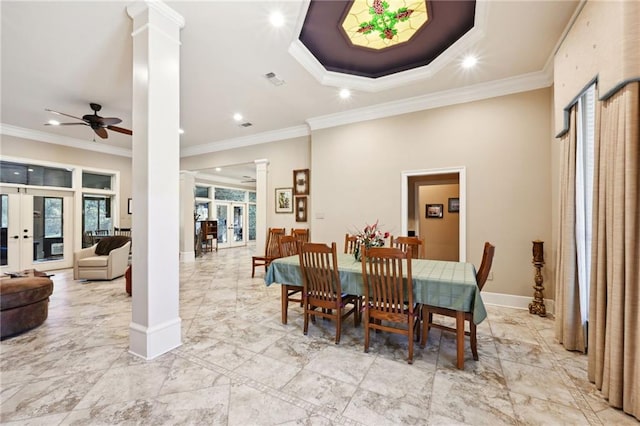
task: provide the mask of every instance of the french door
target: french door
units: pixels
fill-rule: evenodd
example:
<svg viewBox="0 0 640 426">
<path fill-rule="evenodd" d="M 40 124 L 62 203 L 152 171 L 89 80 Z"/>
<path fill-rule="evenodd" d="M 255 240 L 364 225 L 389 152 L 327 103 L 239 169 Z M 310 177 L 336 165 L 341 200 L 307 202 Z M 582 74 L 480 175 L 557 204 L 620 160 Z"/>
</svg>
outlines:
<svg viewBox="0 0 640 426">
<path fill-rule="evenodd" d="M 14 272 L 33 268 L 43 271 L 71 267 L 73 263 L 73 192 L 44 190 L 26 188 L 0 187 L 1 221 L 1 245 L 0 267 L 3 272 Z"/>
<path fill-rule="evenodd" d="M 223 248 L 238 247 L 246 244 L 246 238 L 245 234 L 246 224 L 246 219 L 245 210 L 246 204 L 238 203 L 224 203 L 216 202 L 216 209 L 218 224 L 218 247 Z"/>
</svg>

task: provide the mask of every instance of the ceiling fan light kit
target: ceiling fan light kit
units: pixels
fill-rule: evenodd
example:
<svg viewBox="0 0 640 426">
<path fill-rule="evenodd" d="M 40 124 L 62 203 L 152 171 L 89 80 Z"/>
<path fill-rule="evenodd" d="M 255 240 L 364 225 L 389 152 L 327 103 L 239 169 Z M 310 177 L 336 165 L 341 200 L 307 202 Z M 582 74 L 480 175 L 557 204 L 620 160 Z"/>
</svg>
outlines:
<svg viewBox="0 0 640 426">
<path fill-rule="evenodd" d="M 101 104 L 94 103 L 90 103 L 90 108 L 94 111 L 93 114 L 85 114 L 82 118 L 50 109 L 45 108 L 45 111 L 82 121 L 75 123 L 60 123 L 54 124 L 50 122 L 44 125 L 85 125 L 91 127 L 98 136 L 104 139 L 108 139 L 108 134 L 107 129 L 112 131 L 129 135 L 132 135 L 132 131 L 128 129 L 116 126 L 115 125 L 122 122 L 121 118 L 113 117 L 102 117 L 97 114 L 102 108 Z"/>
</svg>

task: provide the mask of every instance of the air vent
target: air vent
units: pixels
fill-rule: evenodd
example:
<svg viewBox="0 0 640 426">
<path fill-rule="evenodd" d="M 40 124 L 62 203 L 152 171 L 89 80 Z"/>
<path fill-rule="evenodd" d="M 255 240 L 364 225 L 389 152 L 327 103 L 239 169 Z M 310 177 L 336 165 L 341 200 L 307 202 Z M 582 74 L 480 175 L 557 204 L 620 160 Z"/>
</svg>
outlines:
<svg viewBox="0 0 640 426">
<path fill-rule="evenodd" d="M 271 72 L 264 74 L 265 78 L 275 86 L 280 86 L 284 84 L 286 82 L 283 80 L 278 78 L 275 73 Z"/>
<path fill-rule="evenodd" d="M 252 126 L 252 123 L 250 122 L 245 122 L 238 125 L 241 127 L 246 127 L 244 128 Z"/>
</svg>

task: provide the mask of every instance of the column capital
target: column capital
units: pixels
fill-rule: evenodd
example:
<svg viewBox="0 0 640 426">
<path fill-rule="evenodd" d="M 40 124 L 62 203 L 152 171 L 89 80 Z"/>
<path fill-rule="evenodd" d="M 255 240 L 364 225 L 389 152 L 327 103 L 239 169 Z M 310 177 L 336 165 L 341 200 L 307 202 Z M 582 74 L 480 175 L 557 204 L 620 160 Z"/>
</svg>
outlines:
<svg viewBox="0 0 640 426">
<path fill-rule="evenodd" d="M 145 0 L 143 1 L 136 1 L 128 6 L 127 7 L 127 13 L 132 19 L 136 19 L 142 12 L 149 10 L 153 10 L 162 16 L 178 25 L 181 30 L 185 25 L 185 21 L 182 15 L 179 14 L 162 1 L 156 0 Z"/>
</svg>

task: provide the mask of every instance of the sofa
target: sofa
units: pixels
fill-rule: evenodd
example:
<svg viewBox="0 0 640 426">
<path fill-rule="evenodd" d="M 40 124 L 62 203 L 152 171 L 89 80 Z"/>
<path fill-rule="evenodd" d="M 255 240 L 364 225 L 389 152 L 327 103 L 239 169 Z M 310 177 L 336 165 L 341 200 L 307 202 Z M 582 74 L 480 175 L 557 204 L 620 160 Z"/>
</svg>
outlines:
<svg viewBox="0 0 640 426">
<path fill-rule="evenodd" d="M 34 270 L 24 272 L 18 277 L 4 277 L 0 279 L 0 338 L 4 339 L 34 328 L 43 323 L 48 316 L 49 297 L 53 291 L 53 281 L 45 274 Z"/>
<path fill-rule="evenodd" d="M 131 242 L 131 238 L 124 236 L 111 236 L 107 237 L 103 237 L 98 243 L 74 253 L 74 280 L 112 280 L 125 274 L 129 261 L 129 257 Z"/>
</svg>

